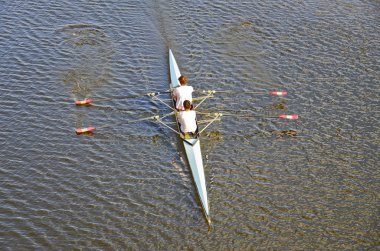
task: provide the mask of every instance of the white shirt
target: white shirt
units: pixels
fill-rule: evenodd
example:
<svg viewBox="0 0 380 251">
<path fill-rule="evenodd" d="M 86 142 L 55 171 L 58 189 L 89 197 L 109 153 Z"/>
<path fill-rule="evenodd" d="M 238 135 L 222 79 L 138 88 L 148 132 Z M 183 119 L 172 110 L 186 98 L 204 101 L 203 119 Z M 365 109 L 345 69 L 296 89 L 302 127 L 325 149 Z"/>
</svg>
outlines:
<svg viewBox="0 0 380 251">
<path fill-rule="evenodd" d="M 195 132 L 197 128 L 196 119 L 196 112 L 192 110 L 188 110 L 190 111 L 183 111 L 179 112 L 178 118 L 178 122 L 180 123 L 182 132 Z"/>
<path fill-rule="evenodd" d="M 183 103 L 186 100 L 190 100 L 188 101 L 192 102 L 192 97 L 193 87 L 191 86 L 181 86 L 176 88 L 175 88 L 173 92 L 173 96 L 175 97 L 176 101 L 176 109 L 179 110 L 184 110 Z"/>
</svg>

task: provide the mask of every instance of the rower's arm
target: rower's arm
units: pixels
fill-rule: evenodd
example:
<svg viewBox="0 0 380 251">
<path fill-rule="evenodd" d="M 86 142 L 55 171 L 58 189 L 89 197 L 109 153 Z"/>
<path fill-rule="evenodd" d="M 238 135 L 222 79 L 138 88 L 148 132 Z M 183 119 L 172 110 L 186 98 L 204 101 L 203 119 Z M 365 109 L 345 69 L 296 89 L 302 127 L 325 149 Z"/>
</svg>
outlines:
<svg viewBox="0 0 380 251">
<path fill-rule="evenodd" d="M 175 88 L 174 87 L 173 94 L 173 99 L 176 100 L 177 100 L 177 94 L 178 96 L 177 92 L 177 88 L 179 87 Z"/>
</svg>

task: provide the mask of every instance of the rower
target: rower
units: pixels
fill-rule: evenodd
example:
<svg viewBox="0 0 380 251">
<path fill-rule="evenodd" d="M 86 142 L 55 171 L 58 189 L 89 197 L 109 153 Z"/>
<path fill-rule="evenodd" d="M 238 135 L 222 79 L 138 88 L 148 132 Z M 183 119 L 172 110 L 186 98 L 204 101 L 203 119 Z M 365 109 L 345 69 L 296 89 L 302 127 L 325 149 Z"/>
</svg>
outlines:
<svg viewBox="0 0 380 251">
<path fill-rule="evenodd" d="M 182 134 L 186 139 L 186 136 L 195 136 L 197 129 L 196 116 L 196 112 L 193 110 L 191 110 L 191 103 L 189 100 L 185 100 L 183 105 L 185 110 L 179 112 L 178 117 L 178 121 L 180 125 L 180 129 Z"/>
<path fill-rule="evenodd" d="M 186 100 L 190 101 L 190 105 L 192 101 L 192 97 L 193 87 L 187 85 L 188 79 L 187 77 L 182 75 L 178 79 L 181 85 L 181 86 L 178 87 L 174 89 L 173 93 L 173 97 L 176 102 L 176 109 L 180 111 L 185 110 L 184 106 L 183 105 L 185 100 Z"/>
</svg>

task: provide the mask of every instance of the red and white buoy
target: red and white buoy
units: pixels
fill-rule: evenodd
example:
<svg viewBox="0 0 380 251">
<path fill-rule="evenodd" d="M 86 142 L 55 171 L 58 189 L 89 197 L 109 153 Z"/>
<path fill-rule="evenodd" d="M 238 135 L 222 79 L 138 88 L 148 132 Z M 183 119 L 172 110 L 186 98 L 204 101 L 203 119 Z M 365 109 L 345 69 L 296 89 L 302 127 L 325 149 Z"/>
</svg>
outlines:
<svg viewBox="0 0 380 251">
<path fill-rule="evenodd" d="M 88 127 L 86 128 L 79 128 L 75 129 L 76 133 L 76 134 L 80 135 L 79 134 L 87 133 L 91 133 L 97 128 L 93 127 Z"/>
<path fill-rule="evenodd" d="M 86 99 L 84 100 L 79 100 L 75 101 L 75 103 L 77 106 L 84 105 L 88 105 L 92 103 L 94 101 L 90 99 Z"/>
</svg>

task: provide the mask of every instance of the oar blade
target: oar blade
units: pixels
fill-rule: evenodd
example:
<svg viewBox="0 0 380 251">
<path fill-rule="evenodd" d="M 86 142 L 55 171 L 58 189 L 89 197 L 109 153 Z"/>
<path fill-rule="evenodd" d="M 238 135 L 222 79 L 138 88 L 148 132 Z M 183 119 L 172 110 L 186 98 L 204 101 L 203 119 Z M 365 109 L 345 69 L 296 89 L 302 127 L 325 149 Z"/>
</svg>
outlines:
<svg viewBox="0 0 380 251">
<path fill-rule="evenodd" d="M 287 95 L 287 92 L 272 91 L 268 93 L 270 94 L 268 95 L 277 96 L 283 96 Z"/>
<path fill-rule="evenodd" d="M 77 100 L 75 101 L 75 105 L 79 106 L 84 105 L 89 105 L 94 102 L 92 101 L 94 100 L 88 99 L 84 99 L 86 100 Z"/>
<path fill-rule="evenodd" d="M 282 119 L 295 120 L 299 119 L 299 116 L 297 115 L 280 115 L 279 118 Z"/>
<path fill-rule="evenodd" d="M 84 128 L 76 128 L 75 131 L 77 135 L 88 133 L 94 133 L 92 132 L 96 130 L 96 128 L 94 127 L 88 127 Z"/>
</svg>

